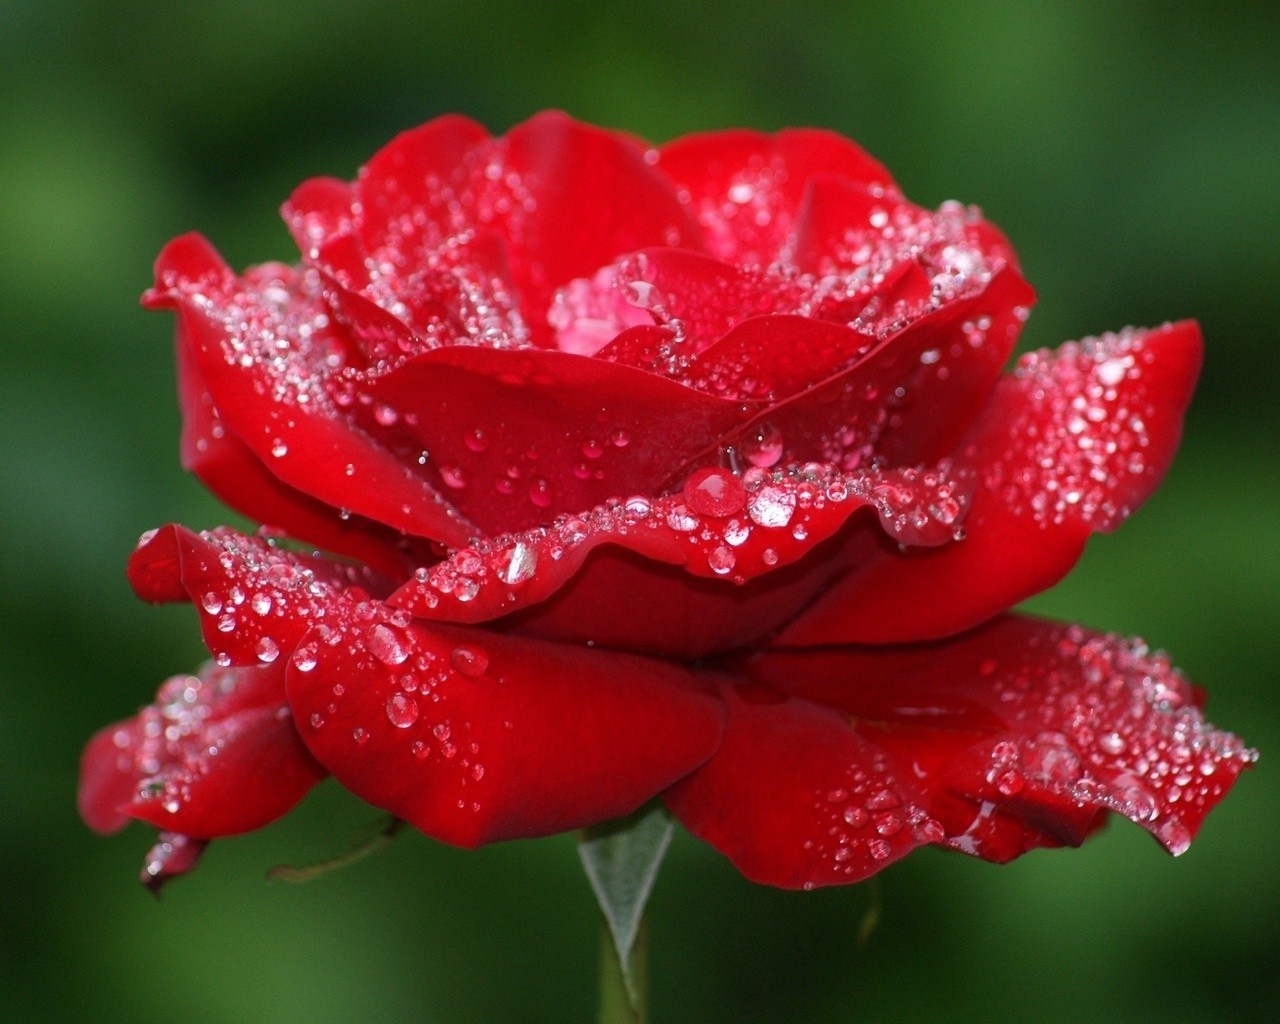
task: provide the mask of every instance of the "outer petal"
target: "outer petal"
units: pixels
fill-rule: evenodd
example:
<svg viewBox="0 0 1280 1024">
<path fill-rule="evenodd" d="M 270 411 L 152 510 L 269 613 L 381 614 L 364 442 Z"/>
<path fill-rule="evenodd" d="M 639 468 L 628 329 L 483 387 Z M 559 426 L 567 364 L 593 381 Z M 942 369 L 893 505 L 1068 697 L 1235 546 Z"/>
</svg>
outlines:
<svg viewBox="0 0 1280 1024">
<path fill-rule="evenodd" d="M 468 847 L 496 840 L 550 834 L 624 816 L 705 760 L 719 743 L 724 715 L 718 700 L 695 689 L 694 678 L 683 669 L 657 661 L 445 626 L 424 627 L 403 618 L 357 606 L 346 619 L 317 628 L 300 650 L 289 672 L 289 697 L 307 745 L 345 787 L 437 839 Z"/>
<path fill-rule="evenodd" d="M 165 831 L 206 839 L 254 830 L 284 814 L 326 773 L 301 744 L 285 701 L 283 665 L 226 669 L 207 664 L 199 675 L 173 676 L 160 687 L 154 703 L 142 709 L 136 717 L 102 729 L 89 743 L 82 758 L 79 803 L 85 821 L 99 832 L 116 832 L 130 817 L 148 821 Z"/>
<path fill-rule="evenodd" d="M 318 294 L 319 282 L 285 267 L 261 267 L 243 281 L 237 280 L 206 240 L 190 234 L 170 242 L 157 261 L 157 284 L 143 299 L 150 308 L 173 307 L 179 312 L 179 345 L 188 346 L 193 365 L 228 428 L 284 483 L 337 509 L 344 508 L 404 532 L 446 541 L 463 539 L 468 531 L 458 516 L 426 482 L 349 421 L 330 392 L 336 370 L 349 357 L 349 343 L 329 328 L 327 311 Z"/>
<path fill-rule="evenodd" d="M 195 605 L 206 645 L 222 665 L 270 665 L 289 654 L 312 624 L 322 620 L 331 606 L 350 591 L 358 598 L 388 592 L 388 584 L 370 570 L 346 566 L 276 548 L 264 539 L 246 537 L 228 528 L 196 534 L 179 526 L 168 526 L 144 535 L 129 562 L 129 580 L 140 597 L 155 602 L 191 601 Z"/>
<path fill-rule="evenodd" d="M 905 554 L 884 544 L 866 552 L 862 564 L 783 633 L 784 643 L 802 645 L 839 642 L 899 642 L 943 636 L 974 625 L 1058 581 L 1075 563 L 1092 531 L 1113 529 L 1154 490 L 1173 458 L 1200 361 L 1200 335 L 1195 323 L 1183 322 L 1148 331 L 1127 331 L 1024 357 L 1017 370 L 1002 381 L 985 413 L 959 448 L 958 463 L 972 467 L 982 481 L 965 524 L 966 539 L 945 549 Z"/>
<path fill-rule="evenodd" d="M 856 881 L 918 845 L 930 842 L 1000 862 L 1036 847 L 1080 843 L 1110 810 L 1139 823 L 1175 854 L 1184 851 L 1207 814 L 1256 756 L 1232 736 L 1207 725 L 1198 711 L 1196 693 L 1169 665 L 1139 642 L 1031 619 L 1005 618 L 948 643 L 896 648 L 851 648 L 765 653 L 737 665 L 744 689 L 728 698 L 731 714 L 724 744 L 712 761 L 668 793 L 668 804 L 690 830 L 711 842 L 755 880 L 791 887 Z"/>
<path fill-rule="evenodd" d="M 342 517 L 338 510 L 284 484 L 236 436 L 228 431 L 197 373 L 188 350 L 180 345 L 177 358 L 180 403 L 183 419 L 181 450 L 183 467 L 194 473 L 212 492 L 252 520 L 329 551 L 350 556 L 395 576 L 415 561 L 409 541 L 395 531 L 360 517 Z"/>
<path fill-rule="evenodd" d="M 778 255 L 794 224 L 809 179 L 818 174 L 836 174 L 858 182 L 896 188 L 887 170 L 852 142 L 832 132 L 800 128 L 772 135 L 746 130 L 717 132 L 683 137 L 661 147 L 657 166 L 674 182 L 681 200 L 701 225 L 708 250 L 718 258 L 739 263 L 769 264 Z"/>
<path fill-rule="evenodd" d="M 678 492 L 653 502 L 642 498 L 607 503 L 579 516 L 560 516 L 553 525 L 474 544 L 419 572 L 389 600 L 422 618 L 476 623 L 504 616 L 504 627 L 551 638 L 693 659 L 755 641 L 791 616 L 849 564 L 844 553 L 851 539 L 874 526 L 852 518 L 860 508 L 875 508 L 883 528 L 904 544 L 948 543 L 965 512 L 969 482 L 943 467 L 927 470 L 883 470 L 843 474 L 828 466 L 811 465 L 767 472 L 756 467 L 742 477 L 714 467 L 693 472 Z"/>
</svg>

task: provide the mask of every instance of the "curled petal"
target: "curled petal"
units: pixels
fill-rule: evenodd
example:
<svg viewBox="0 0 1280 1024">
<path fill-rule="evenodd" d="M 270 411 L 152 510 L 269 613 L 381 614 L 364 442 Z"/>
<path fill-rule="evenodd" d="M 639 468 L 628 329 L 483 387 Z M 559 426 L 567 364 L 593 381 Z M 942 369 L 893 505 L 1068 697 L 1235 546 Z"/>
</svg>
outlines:
<svg viewBox="0 0 1280 1024">
<path fill-rule="evenodd" d="M 289 670 L 289 696 L 303 736 L 313 754 L 351 791 L 440 840 L 469 847 L 497 840 L 550 834 L 626 815 L 704 761 L 719 743 L 724 713 L 718 701 L 699 690 L 692 674 L 676 666 L 646 659 L 440 625 L 424 626 L 375 605 L 350 605 L 344 618 L 331 619 L 309 634 Z"/>
<path fill-rule="evenodd" d="M 900 543 L 929 545 L 949 543 L 964 516 L 970 482 L 947 467 L 843 473 L 817 464 L 769 472 L 757 468 L 742 477 L 714 467 L 693 472 L 678 492 L 654 501 L 640 497 L 607 503 L 579 516 L 560 516 L 551 526 L 475 543 L 420 571 L 388 600 L 419 617 L 444 621 L 481 622 L 526 611 L 567 589 L 578 595 L 508 624 L 554 637 L 694 657 L 759 638 L 808 601 L 845 562 L 828 543 L 860 508 L 873 507 L 884 529 Z M 651 616 L 686 616 L 702 635 L 701 648 L 686 650 L 686 629 L 659 628 Z M 711 624 L 723 614 L 730 632 L 723 635 Z M 804 571 L 785 571 L 805 559 Z"/>
<path fill-rule="evenodd" d="M 412 559 L 408 540 L 397 532 L 359 516 L 342 516 L 337 510 L 283 483 L 225 426 L 185 347 L 178 347 L 179 396 L 183 419 L 181 450 L 183 466 L 197 476 L 213 493 L 253 520 L 296 539 L 333 552 L 353 557 L 392 575 L 402 572 Z"/>
<path fill-rule="evenodd" d="M 979 480 L 962 541 L 946 549 L 906 554 L 882 545 L 786 630 L 783 640 L 795 644 L 909 641 L 947 635 L 976 624 L 1058 581 L 1076 562 L 1091 532 L 1113 529 L 1154 490 L 1173 458 L 1200 361 L 1200 335 L 1195 323 L 1183 322 L 1148 331 L 1128 331 L 1025 356 L 1015 371 L 1003 379 L 987 409 L 958 448 L 957 462 L 970 467 Z"/>
<path fill-rule="evenodd" d="M 370 570 L 348 566 L 274 547 L 265 539 L 247 537 L 227 528 L 197 534 L 180 526 L 167 526 L 143 536 L 129 563 L 129 580 L 140 597 L 155 602 L 191 601 L 196 609 L 206 645 L 221 665 L 269 665 L 285 660 L 311 625 L 322 620 L 339 597 L 352 589 L 360 596 L 386 593 L 390 585 Z"/>
<path fill-rule="evenodd" d="M 188 348 L 193 373 L 202 381 L 226 427 L 282 482 L 336 509 L 346 509 L 407 533 L 446 541 L 463 539 L 468 531 L 460 518 L 419 475 L 351 423 L 331 389 L 335 373 L 350 355 L 349 341 L 334 331 L 320 294 L 320 277 L 279 266 L 261 266 L 244 280 L 237 279 L 203 238 L 188 234 L 170 243 L 158 258 L 156 286 L 143 299 L 150 308 L 171 307 L 180 313 L 179 345 Z"/>
<path fill-rule="evenodd" d="M 758 880 L 791 887 L 856 881 L 916 845 L 935 844 L 996 861 L 1007 861 L 1034 847 L 1080 843 L 1110 811 L 1131 819 L 1176 854 L 1185 850 L 1207 814 L 1256 756 L 1235 738 L 1203 721 L 1195 692 L 1164 658 L 1141 643 L 1033 619 L 1006 617 L 950 642 L 894 648 L 857 647 L 764 653 L 729 666 L 741 679 L 721 752 L 667 795 L 674 814 Z M 771 770 L 747 769 L 747 758 Z"/>
<path fill-rule="evenodd" d="M 82 818 L 98 832 L 115 832 L 131 817 L 149 822 L 166 832 L 205 839 L 255 830 L 286 813 L 326 773 L 301 744 L 285 701 L 283 665 L 228 668 L 206 665 L 198 675 L 173 676 L 159 688 L 155 701 L 130 719 L 102 729 L 89 743 L 82 758 L 79 803 Z M 174 873 L 171 864 L 152 875 Z"/>
</svg>

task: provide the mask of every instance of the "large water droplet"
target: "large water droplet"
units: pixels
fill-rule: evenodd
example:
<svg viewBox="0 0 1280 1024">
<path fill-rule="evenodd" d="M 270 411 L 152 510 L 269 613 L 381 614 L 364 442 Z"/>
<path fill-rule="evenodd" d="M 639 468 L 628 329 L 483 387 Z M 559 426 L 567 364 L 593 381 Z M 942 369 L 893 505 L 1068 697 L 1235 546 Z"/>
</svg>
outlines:
<svg viewBox="0 0 1280 1024">
<path fill-rule="evenodd" d="M 403 693 L 397 692 L 387 699 L 386 706 L 387 719 L 397 728 L 405 729 L 413 725 L 418 719 L 420 711 L 417 701 Z"/>
<path fill-rule="evenodd" d="M 727 517 L 741 510 L 746 504 L 746 492 L 741 480 L 726 469 L 708 467 L 696 471 L 688 477 L 683 488 L 683 496 L 689 507 L 699 514 L 721 518 Z"/>
<path fill-rule="evenodd" d="M 778 463 L 783 453 L 783 441 L 781 431 L 773 423 L 763 422 L 750 431 L 741 445 L 741 455 L 754 466 L 762 468 L 770 468 Z"/>
<path fill-rule="evenodd" d="M 468 645 L 461 645 L 453 649 L 451 656 L 451 664 L 455 670 L 466 676 L 477 677 L 483 674 L 488 668 L 489 660 L 487 653 L 480 647 Z"/>
<path fill-rule="evenodd" d="M 409 657 L 410 649 L 402 635 L 387 625 L 379 623 L 370 631 L 368 639 L 369 649 L 379 661 L 389 666 L 400 665 Z"/>
</svg>

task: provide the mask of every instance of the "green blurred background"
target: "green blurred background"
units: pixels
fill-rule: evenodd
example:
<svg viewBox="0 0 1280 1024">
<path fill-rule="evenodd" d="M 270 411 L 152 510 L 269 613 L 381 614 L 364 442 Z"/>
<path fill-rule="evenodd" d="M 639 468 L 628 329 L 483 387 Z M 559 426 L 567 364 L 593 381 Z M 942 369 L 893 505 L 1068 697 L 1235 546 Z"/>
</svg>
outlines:
<svg viewBox="0 0 1280 1024">
<path fill-rule="evenodd" d="M 492 2 L 267 4 L 238 0 L 182 4 L 0 0 L 0 314 L 7 355 L 0 378 L 0 753 L 1 1017 L 4 1021 L 561 1022 L 593 1016 L 596 916 L 569 837 L 463 853 L 408 835 L 380 857 L 302 888 L 262 881 L 267 866 L 332 854 L 373 814 L 330 784 L 263 833 L 214 845 L 198 873 L 154 901 L 134 881 L 150 833 L 138 826 L 110 841 L 88 834 L 73 813 L 76 760 L 87 734 L 148 700 L 158 680 L 202 658 L 189 611 L 143 607 L 127 590 L 122 566 L 139 532 L 169 520 L 210 527 L 227 517 L 177 466 L 169 317 L 142 314 L 136 303 L 161 244 L 191 227 L 206 231 L 235 266 L 294 255 L 274 210 L 299 180 L 320 172 L 346 177 L 397 131 L 455 109 L 502 130 L 547 105 L 659 140 L 710 127 L 822 124 L 861 140 L 919 202 L 975 201 L 1010 234 L 1041 297 L 1026 339 L 1039 346 L 1110 328 L 1194 315 L 1205 325 L 1209 354 L 1181 456 L 1162 492 L 1117 535 L 1096 540 L 1073 577 L 1033 603 L 1040 612 L 1146 636 L 1211 692 L 1210 716 L 1263 749 L 1263 759 L 1179 861 L 1121 822 L 1079 852 L 1036 853 L 1005 869 L 926 850 L 880 876 L 881 924 L 864 947 L 856 933 L 874 894 L 867 886 L 790 895 L 747 884 L 710 849 L 679 835 L 652 902 L 656 1022 L 1271 1021 L 1280 1018 L 1280 873 L 1277 869 L 1280 731 L 1273 692 L 1278 640 L 1280 315 L 1280 17 L 1274 4 L 1002 3 L 783 6 L 737 0 L 509 5 Z"/>
</svg>

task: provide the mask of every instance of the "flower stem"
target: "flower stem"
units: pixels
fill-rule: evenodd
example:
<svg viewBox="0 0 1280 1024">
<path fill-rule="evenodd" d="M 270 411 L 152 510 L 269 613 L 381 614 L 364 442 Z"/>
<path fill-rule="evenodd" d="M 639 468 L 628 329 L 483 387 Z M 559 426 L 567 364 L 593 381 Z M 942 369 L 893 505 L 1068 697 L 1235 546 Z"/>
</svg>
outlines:
<svg viewBox="0 0 1280 1024">
<path fill-rule="evenodd" d="M 646 914 L 639 923 L 630 957 L 629 983 L 620 963 L 618 952 L 608 924 L 602 922 L 599 960 L 599 1024 L 648 1024 L 648 927 Z"/>
</svg>

